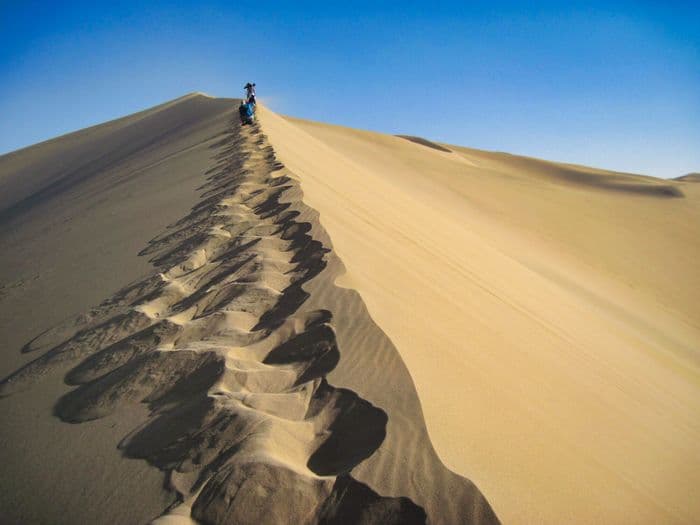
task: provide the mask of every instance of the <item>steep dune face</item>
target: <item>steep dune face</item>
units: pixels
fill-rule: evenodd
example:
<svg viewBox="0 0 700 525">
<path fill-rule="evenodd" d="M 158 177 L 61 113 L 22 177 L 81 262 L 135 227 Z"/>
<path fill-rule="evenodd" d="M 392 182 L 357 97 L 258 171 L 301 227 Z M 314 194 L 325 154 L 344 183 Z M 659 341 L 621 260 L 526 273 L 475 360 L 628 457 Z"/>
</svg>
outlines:
<svg viewBox="0 0 700 525">
<path fill-rule="evenodd" d="M 162 514 L 162 522 L 241 523 L 347 523 L 370 524 L 453 523 L 498 523 L 494 513 L 474 484 L 444 468 L 430 445 L 415 389 L 396 349 L 372 321 L 358 295 L 333 283 L 344 270 L 316 213 L 303 202 L 299 184 L 279 161 L 259 126 L 240 127 L 233 102 L 189 97 L 106 126 L 64 145 L 67 159 L 84 159 L 71 169 L 48 174 L 48 160 L 34 189 L 15 180 L 35 158 L 28 153 L 7 160 L 5 180 L 16 184 L 14 202 L 9 203 L 5 219 L 21 232 L 21 218 L 33 213 L 40 223 L 42 205 L 66 212 L 66 196 L 89 201 L 93 183 L 111 188 L 183 152 L 203 148 L 209 152 L 198 204 L 153 238 L 139 254 L 155 267 L 95 306 L 44 331 L 22 348 L 34 358 L 0 382 L 1 403 L 8 412 L 35 408 L 26 399 L 63 379 L 72 389 L 48 389 L 55 395 L 52 414 L 64 422 L 84 427 L 87 440 L 106 439 L 94 431 L 118 425 L 118 447 L 125 457 L 141 459 L 165 473 L 169 496 L 148 488 L 113 456 L 104 467 L 148 500 L 149 505 L 126 515 L 98 477 L 72 476 L 60 492 L 83 492 L 88 485 L 96 497 L 71 510 L 67 521 L 138 522 Z M 69 470 L 73 444 L 63 440 L 60 457 L 46 458 Z M 203 140 L 183 149 L 172 144 L 196 131 L 204 128 Z M 50 522 L 59 509 L 42 500 L 44 506 L 32 518 Z M 2 436 L 9 449 L 16 448 L 22 428 Z M 132 166 L 147 151 L 160 158 L 140 169 Z M 13 497 L 36 505 L 31 493 L 13 493 Z M 36 146 L 50 158 L 55 144 Z M 94 248 L 95 239 L 82 237 L 81 242 Z M 133 198 L 146 205 L 150 194 Z M 155 130 L 174 127 L 173 135 Z M 6 494 L 2 505 L 9 508 L 11 501 Z M 79 444 L 94 452 L 96 444 Z M 158 140 L 142 140 L 155 132 Z"/>
<path fill-rule="evenodd" d="M 80 317 L 82 322 L 90 321 L 89 309 L 127 284 L 153 274 L 153 266 L 138 253 L 146 243 L 198 201 L 197 187 L 205 183 L 212 156 L 211 145 L 226 128 L 234 109 L 231 101 L 192 95 L 124 118 L 64 136 L 0 157 L 0 335 L 0 375 L 5 376 L 72 335 L 73 324 L 64 322 L 65 331 L 49 330 L 67 318 Z M 0 400 L 0 459 L 5 474 L 0 479 L 0 506 L 4 523 L 144 523 L 173 501 L 173 495 L 163 489 L 162 474 L 141 461 L 125 461 L 117 447 L 119 440 L 147 415 L 139 406 L 118 418 L 110 417 L 82 425 L 68 425 L 53 416 L 53 404 L 71 389 L 63 383 L 63 368 L 22 393 Z"/>
<path fill-rule="evenodd" d="M 346 269 L 338 284 L 358 290 L 373 317 L 397 347 L 416 384 L 432 441 L 443 461 L 455 471 L 469 476 L 483 491 L 504 523 L 694 523 L 700 511 L 693 491 L 700 481 L 700 381 L 698 353 L 700 346 L 700 191 L 693 183 L 668 181 L 437 144 L 413 137 L 395 137 L 281 117 L 263 109 L 260 121 L 281 162 L 300 180 L 306 202 L 320 212 L 320 219 Z M 353 385 L 353 378 L 336 369 L 328 378 L 341 385 Z"/>
</svg>

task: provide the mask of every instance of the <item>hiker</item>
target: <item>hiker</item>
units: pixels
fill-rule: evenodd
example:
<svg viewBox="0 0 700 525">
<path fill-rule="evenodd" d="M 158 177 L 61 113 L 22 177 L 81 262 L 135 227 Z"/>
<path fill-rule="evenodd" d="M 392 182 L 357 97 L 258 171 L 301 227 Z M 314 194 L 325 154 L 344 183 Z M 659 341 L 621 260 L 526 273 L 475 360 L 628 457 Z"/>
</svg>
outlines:
<svg viewBox="0 0 700 525">
<path fill-rule="evenodd" d="M 248 82 L 244 87 L 244 88 L 246 92 L 246 102 L 249 103 L 255 104 L 256 102 L 256 97 L 255 88 L 256 84 Z"/>
<path fill-rule="evenodd" d="M 254 118 L 254 104 L 249 102 L 241 101 L 239 108 L 239 114 L 241 121 L 241 125 L 249 124 L 253 124 Z"/>
</svg>

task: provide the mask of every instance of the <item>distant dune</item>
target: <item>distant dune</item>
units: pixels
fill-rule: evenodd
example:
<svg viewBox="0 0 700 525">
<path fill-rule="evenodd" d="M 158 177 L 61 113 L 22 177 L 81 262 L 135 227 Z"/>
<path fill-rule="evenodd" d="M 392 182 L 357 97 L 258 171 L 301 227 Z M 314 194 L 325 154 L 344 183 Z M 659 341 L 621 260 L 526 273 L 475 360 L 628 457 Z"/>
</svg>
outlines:
<svg viewBox="0 0 700 525">
<path fill-rule="evenodd" d="M 419 137 L 403 135 L 397 135 L 400 137 L 415 143 L 423 145 L 439 151 L 450 152 L 451 150 L 447 148 L 436 143 L 430 141 L 426 139 Z"/>
<path fill-rule="evenodd" d="M 675 178 L 674 180 L 686 182 L 700 182 L 700 173 L 691 173 Z"/>
<path fill-rule="evenodd" d="M 689 183 L 697 173 L 669 181 L 437 143 L 414 136 L 390 136 L 279 116 L 260 106 L 256 125 L 240 127 L 235 101 L 192 94 L 139 113 L 0 156 L 0 329 L 4 342 L 0 370 L 1 453 L 0 510 L 8 523 L 269 523 L 573 523 L 694 523 L 700 509 L 694 490 L 700 480 L 700 309 L 700 187 Z"/>
</svg>

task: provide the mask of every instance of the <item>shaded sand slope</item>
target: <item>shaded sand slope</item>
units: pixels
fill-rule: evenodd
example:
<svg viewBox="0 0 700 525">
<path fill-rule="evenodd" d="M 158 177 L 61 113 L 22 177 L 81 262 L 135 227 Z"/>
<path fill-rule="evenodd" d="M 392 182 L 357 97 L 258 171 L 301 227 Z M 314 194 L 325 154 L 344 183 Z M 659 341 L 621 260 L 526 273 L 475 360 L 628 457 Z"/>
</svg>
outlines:
<svg viewBox="0 0 700 525">
<path fill-rule="evenodd" d="M 64 136 L 0 157 L 0 238 L 2 253 L 0 299 L 11 296 L 11 306 L 0 310 L 1 322 L 15 325 L 15 331 L 31 322 L 26 333 L 17 334 L 17 343 L 71 314 L 78 313 L 129 281 L 152 269 L 147 261 L 135 255 L 147 241 L 197 199 L 196 187 L 202 183 L 211 152 L 207 143 L 226 125 L 231 102 L 191 95 L 140 113 Z M 8 373 L 21 357 L 12 350 L 3 354 L 0 372 Z M 28 314 L 41 302 L 51 303 L 35 317 Z M 9 347 L 16 341 L 6 341 Z"/>
<path fill-rule="evenodd" d="M 182 149 L 178 133 L 157 140 L 159 154 L 207 150 L 208 159 L 184 167 L 207 177 L 198 188 L 200 199 L 187 213 L 173 194 L 164 198 L 168 217 L 176 205 L 180 216 L 150 240 L 140 254 L 154 269 L 142 274 L 110 267 L 124 286 L 97 305 L 52 326 L 23 347 L 33 358 L 0 382 L 0 403 L 15 421 L 3 437 L 8 449 L 33 454 L 54 435 L 42 434 L 22 446 L 20 441 L 32 425 L 56 431 L 63 449 L 37 453 L 53 477 L 66 476 L 58 499 L 73 506 L 65 518 L 56 503 L 34 495 L 39 482 L 25 477 L 27 458 L 8 459 L 25 490 L 7 490 L 2 509 L 21 499 L 23 510 L 13 510 L 15 516 L 50 521 L 137 522 L 163 514 L 160 523 L 279 523 L 378 524 L 447 523 L 498 523 L 489 505 L 472 482 L 445 469 L 431 447 L 414 387 L 396 349 L 370 318 L 358 293 L 333 285 L 343 268 L 315 211 L 304 204 L 297 180 L 279 161 L 259 126 L 240 127 L 233 102 L 194 96 L 145 112 L 147 122 L 172 111 L 201 125 L 201 140 L 192 124 L 175 125 L 170 117 L 162 122 L 194 142 Z M 117 127 L 113 141 L 94 139 L 103 147 L 95 168 L 75 168 L 70 175 L 44 176 L 38 189 L 17 185 L 17 201 L 9 205 L 8 222 L 30 214 L 37 203 L 54 200 L 56 211 L 72 212 L 71 196 L 90 193 L 93 182 L 110 193 L 132 164 L 133 144 L 141 142 L 142 134 Z M 72 470 L 76 446 L 84 450 L 83 461 L 101 460 L 104 474 Z M 43 405 L 35 423 L 21 418 L 34 407 L 38 395 L 43 403 L 53 400 L 52 414 L 65 425 L 59 428 Z M 127 200 L 156 213 L 152 194 L 136 193 Z M 146 463 L 165 473 L 165 492 L 156 491 L 151 482 L 155 469 L 144 471 Z M 79 240 L 96 257 L 98 231 Z M 117 441 L 124 460 L 112 455 L 101 459 Z M 164 187 L 172 183 L 166 171 L 156 178 Z M 63 428 L 82 429 L 79 440 Z M 56 252 L 77 248 L 77 243 L 56 247 Z M 130 496 L 137 509 L 121 509 Z M 18 250 L 32 243 L 15 241 Z M 109 210 L 113 193 L 103 203 Z M 124 235 L 134 233 L 120 223 Z M 95 154 L 87 145 L 82 154 Z M 120 494 L 109 494 L 116 484 Z"/>
<path fill-rule="evenodd" d="M 280 160 L 300 180 L 306 203 L 315 208 L 347 270 L 338 283 L 359 291 L 373 318 L 396 345 L 417 387 L 433 444 L 448 467 L 471 477 L 505 523 L 694 523 L 700 513 L 700 502 L 693 492 L 700 482 L 700 380 L 698 354 L 700 346 L 700 186 L 691 182 L 669 181 L 438 144 L 411 137 L 401 138 L 282 117 L 261 109 L 261 124 Z M 336 368 L 328 377 L 334 384 L 354 388 L 358 378 Z M 359 467 L 358 479 L 372 478 Z M 380 370 L 365 367 L 370 378 Z"/>
<path fill-rule="evenodd" d="M 195 203 L 212 157 L 212 138 L 228 127 L 232 102 L 191 95 L 138 114 L 74 133 L 0 157 L 0 373 L 4 376 L 37 356 L 19 352 L 26 343 L 62 320 L 84 312 L 126 284 L 154 271 L 146 259 L 137 255 L 146 242 Z M 116 447 L 121 437 L 145 416 L 145 410 L 135 410 L 126 416 L 79 426 L 67 425 L 51 415 L 55 400 L 68 391 L 59 372 L 30 390 L 0 402 L 0 462 L 4 467 L 0 482 L 0 511 L 3 523 L 139 523 L 159 514 L 172 498 L 162 487 L 162 475 L 142 462 L 124 461 Z M 31 346 L 41 352 L 50 348 L 41 339 Z"/>
</svg>

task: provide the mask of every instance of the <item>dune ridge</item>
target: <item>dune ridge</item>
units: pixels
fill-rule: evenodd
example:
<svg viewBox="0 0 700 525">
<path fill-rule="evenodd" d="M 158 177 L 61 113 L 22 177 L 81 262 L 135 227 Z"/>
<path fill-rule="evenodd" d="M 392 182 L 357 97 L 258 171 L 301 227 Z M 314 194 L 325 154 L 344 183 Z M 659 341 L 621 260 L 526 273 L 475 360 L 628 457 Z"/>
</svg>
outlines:
<svg viewBox="0 0 700 525">
<path fill-rule="evenodd" d="M 411 414 L 424 460 L 434 464 L 427 472 L 443 478 L 453 489 L 449 496 L 434 493 L 431 487 L 411 484 L 411 495 L 396 494 L 396 487 L 408 486 L 400 481 L 389 485 L 392 495 L 381 495 L 371 480 L 409 476 L 398 467 L 413 468 L 400 458 L 373 462 L 376 477 L 363 484 L 351 472 L 381 448 L 387 450 L 386 429 L 393 416 L 352 390 L 333 386 L 328 378 L 342 360 L 331 309 L 317 308 L 308 287 L 315 281 L 315 295 L 332 294 L 332 273 L 318 279 L 328 265 L 332 249 L 313 212 L 302 203 L 300 187 L 286 172 L 257 126 L 243 129 L 234 121 L 211 148 L 216 152 L 201 199 L 191 212 L 149 243 L 140 255 L 150 257 L 158 272 L 123 288 L 101 305 L 40 335 L 22 350 L 32 353 L 71 332 L 75 333 L 2 381 L 0 393 L 7 401 L 45 377 L 68 366 L 65 382 L 76 387 L 58 399 L 53 413 L 67 423 L 83 423 L 127 411 L 135 403 L 146 403 L 151 413 L 146 421 L 122 440 L 120 447 L 126 456 L 143 459 L 167 473 L 167 485 L 178 494 L 178 501 L 161 519 L 187 521 L 189 516 L 203 523 L 274 523 L 293 521 L 303 523 L 397 523 L 453 523 L 460 515 L 477 524 L 498 522 L 480 493 L 467 481 L 446 471 L 432 453 L 417 409 Z M 331 260 L 335 272 L 341 271 L 338 259 Z M 413 390 L 408 375 L 402 388 Z"/>
<path fill-rule="evenodd" d="M 685 175 L 677 177 L 673 180 L 684 182 L 700 182 L 700 173 L 690 173 Z"/>
</svg>

